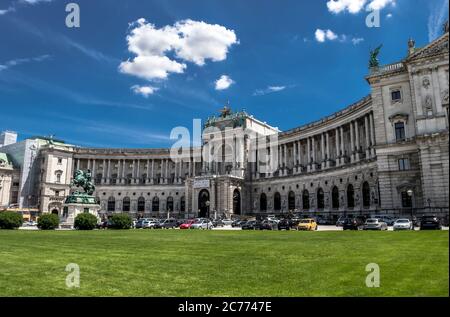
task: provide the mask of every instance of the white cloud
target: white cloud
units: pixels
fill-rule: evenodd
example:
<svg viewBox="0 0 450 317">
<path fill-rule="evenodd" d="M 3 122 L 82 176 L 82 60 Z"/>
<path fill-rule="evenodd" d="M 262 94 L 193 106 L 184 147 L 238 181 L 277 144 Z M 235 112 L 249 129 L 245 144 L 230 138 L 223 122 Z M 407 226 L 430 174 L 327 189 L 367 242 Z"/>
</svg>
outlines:
<svg viewBox="0 0 450 317">
<path fill-rule="evenodd" d="M 226 75 L 222 75 L 219 79 L 215 81 L 215 89 L 218 90 L 224 90 L 228 89 L 231 85 L 235 83 L 230 77 Z"/>
<path fill-rule="evenodd" d="M 256 90 L 253 94 L 253 96 L 261 96 L 266 95 L 272 93 L 280 92 L 289 87 L 286 86 L 268 86 L 268 87 L 264 89 L 260 89 Z"/>
<path fill-rule="evenodd" d="M 388 13 L 386 16 L 386 18 L 390 19 L 391 17 L 392 19 L 393 15 L 392 13 Z"/>
<path fill-rule="evenodd" d="M 353 44 L 353 45 L 357 45 L 364 41 L 364 39 L 362 38 L 352 38 L 352 40 L 351 40 Z"/>
<path fill-rule="evenodd" d="M 146 98 L 150 95 L 154 94 L 157 90 L 159 90 L 158 88 L 151 86 L 143 86 L 135 85 L 131 87 L 132 91 L 136 94 L 139 94 L 145 97 Z"/>
<path fill-rule="evenodd" d="M 396 6 L 395 0 L 329 0 L 327 3 L 328 10 L 333 13 L 337 14 L 346 11 L 352 14 L 356 14 L 363 10 L 363 9 L 372 11 L 373 10 L 380 10 L 384 8 L 389 5 Z"/>
<path fill-rule="evenodd" d="M 364 40 L 363 38 L 356 38 L 343 34 L 339 35 L 334 32 L 333 31 L 328 29 L 328 30 L 317 29 L 315 32 L 315 38 L 317 42 L 322 43 L 326 42 L 327 41 L 338 41 L 342 43 L 346 43 L 350 40 L 355 46 Z"/>
<path fill-rule="evenodd" d="M 434 40 L 439 37 L 442 32 L 442 28 L 444 23 L 448 18 L 448 14 L 449 0 L 442 0 L 438 3 L 434 3 L 434 6 L 431 7 L 431 11 L 428 20 L 428 37 L 430 42 Z"/>
<path fill-rule="evenodd" d="M 327 4 L 328 10 L 333 13 L 339 13 L 343 11 L 347 11 L 353 14 L 360 12 L 363 8 L 367 0 L 331 0 L 327 2 Z"/>
<path fill-rule="evenodd" d="M 19 0 L 16 2 L 12 2 L 12 4 L 6 9 L 0 9 L 0 16 L 5 15 L 10 12 L 12 12 L 16 11 L 16 7 L 22 5 L 33 5 L 44 2 L 51 2 L 54 0 Z"/>
<path fill-rule="evenodd" d="M 133 75 L 150 81 L 157 79 L 166 79 L 170 73 L 183 73 L 186 66 L 185 64 L 181 64 L 175 61 L 171 60 L 165 56 L 136 56 L 133 60 L 129 60 L 121 63 L 119 67 L 120 72 Z"/>
<path fill-rule="evenodd" d="M 186 61 L 194 62 L 196 64 L 200 66 L 204 65 L 206 58 L 216 62 L 225 60 L 227 56 L 228 50 L 231 45 L 238 44 L 237 38 L 233 30 L 229 30 L 222 26 L 215 24 L 215 25 L 189 20 L 177 22 L 175 26 L 181 36 L 180 35 L 180 40 L 176 48 L 176 53 L 178 57 Z"/>
<path fill-rule="evenodd" d="M 36 57 L 28 58 L 18 58 L 10 60 L 4 63 L 5 64 L 0 64 L 0 71 L 2 71 L 15 66 L 27 63 L 34 62 L 41 62 L 46 60 L 50 58 L 51 56 L 47 54 L 45 55 L 41 55 Z"/>
<path fill-rule="evenodd" d="M 235 32 L 217 24 L 208 24 L 204 22 L 189 20 L 183 20 L 176 23 L 172 26 L 165 26 L 159 29 L 142 18 L 129 25 L 132 29 L 127 37 L 128 47 L 129 51 L 137 55 L 134 59 L 120 63 L 119 69 L 121 72 L 137 76 L 149 80 L 166 79 L 170 73 L 183 73 L 187 66 L 180 61 L 196 63 L 196 65 L 203 66 L 208 59 L 215 62 L 226 60 L 229 48 L 238 42 Z M 168 58 L 167 53 L 174 53 L 174 57 Z"/>
</svg>

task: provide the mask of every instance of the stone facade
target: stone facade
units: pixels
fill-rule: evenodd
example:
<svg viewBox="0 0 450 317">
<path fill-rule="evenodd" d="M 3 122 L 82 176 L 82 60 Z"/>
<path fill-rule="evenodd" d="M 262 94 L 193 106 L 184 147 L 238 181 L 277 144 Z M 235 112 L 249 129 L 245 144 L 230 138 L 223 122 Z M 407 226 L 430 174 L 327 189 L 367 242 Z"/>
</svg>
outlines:
<svg viewBox="0 0 450 317">
<path fill-rule="evenodd" d="M 69 193 L 71 177 L 76 169 L 90 170 L 96 183 L 96 197 L 101 207 L 100 214 L 104 216 L 117 212 L 127 212 L 135 217 L 171 215 L 180 217 L 245 215 L 283 213 L 312 213 L 334 218 L 344 214 L 402 213 L 407 212 L 448 214 L 449 199 L 448 98 L 449 75 L 448 32 L 424 48 L 415 48 L 413 41 L 409 42 L 409 55 L 400 62 L 371 69 L 366 79 L 372 89 L 370 94 L 339 112 L 307 125 L 282 132 L 244 112 L 232 113 L 225 107 L 220 117 L 207 119 L 203 133 L 201 147 L 184 149 L 175 155 L 173 149 L 106 149 L 82 148 L 48 141 L 39 143 L 39 154 L 35 166 L 40 176 L 37 197 L 41 212 L 61 212 L 62 202 Z M 243 130 L 245 137 L 238 136 Z"/>
</svg>

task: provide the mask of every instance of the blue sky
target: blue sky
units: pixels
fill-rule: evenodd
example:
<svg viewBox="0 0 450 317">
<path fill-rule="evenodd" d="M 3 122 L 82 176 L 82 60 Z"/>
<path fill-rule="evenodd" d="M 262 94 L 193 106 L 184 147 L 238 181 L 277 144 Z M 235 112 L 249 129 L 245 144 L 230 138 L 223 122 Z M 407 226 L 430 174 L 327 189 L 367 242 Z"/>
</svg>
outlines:
<svg viewBox="0 0 450 317">
<path fill-rule="evenodd" d="M 382 43 L 381 63 L 392 63 L 405 57 L 408 37 L 413 37 L 421 47 L 440 34 L 441 25 L 448 16 L 448 0 L 323 0 L 319 1 L 293 0 L 133 0 L 123 1 L 101 0 L 0 0 L 0 130 L 9 129 L 18 132 L 21 139 L 35 135 L 53 135 L 74 144 L 98 147 L 125 147 L 130 148 L 165 147 L 174 143 L 168 138 L 173 127 L 182 126 L 192 129 L 192 118 L 204 119 L 215 114 L 228 100 L 234 111 L 243 109 L 263 121 L 285 130 L 316 120 L 341 109 L 371 93 L 364 77 L 367 73 L 369 50 Z M 80 28 L 66 28 L 66 3 L 75 2 L 80 6 Z M 372 5 L 381 7 L 381 28 L 366 28 L 366 7 Z"/>
</svg>

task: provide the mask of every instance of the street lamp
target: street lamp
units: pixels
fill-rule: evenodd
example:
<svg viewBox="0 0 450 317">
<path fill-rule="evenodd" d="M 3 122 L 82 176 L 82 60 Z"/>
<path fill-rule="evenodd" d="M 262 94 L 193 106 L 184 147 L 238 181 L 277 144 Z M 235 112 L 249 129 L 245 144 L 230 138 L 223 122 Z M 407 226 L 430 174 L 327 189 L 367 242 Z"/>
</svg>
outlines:
<svg viewBox="0 0 450 317">
<path fill-rule="evenodd" d="M 412 229 L 414 232 L 415 228 L 413 214 L 413 206 L 412 201 L 413 191 L 412 189 L 408 189 L 407 192 L 408 197 L 410 198 L 411 212 Z"/>
</svg>

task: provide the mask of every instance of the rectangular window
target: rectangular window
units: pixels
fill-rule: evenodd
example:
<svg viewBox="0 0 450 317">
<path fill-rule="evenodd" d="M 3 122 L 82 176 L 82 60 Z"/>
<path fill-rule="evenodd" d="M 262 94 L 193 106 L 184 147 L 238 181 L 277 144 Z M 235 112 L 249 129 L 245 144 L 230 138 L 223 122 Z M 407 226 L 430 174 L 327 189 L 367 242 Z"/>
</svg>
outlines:
<svg viewBox="0 0 450 317">
<path fill-rule="evenodd" d="M 402 99 L 401 96 L 401 91 L 399 90 L 395 90 L 391 92 L 391 97 L 392 101 L 400 101 Z"/>
<path fill-rule="evenodd" d="M 58 158 L 58 165 L 61 165 L 62 163 L 62 158 Z"/>
<path fill-rule="evenodd" d="M 401 158 L 403 159 L 399 159 L 398 162 L 399 166 L 399 170 L 402 171 L 410 170 L 410 160 L 407 158 Z"/>
<path fill-rule="evenodd" d="M 396 123 L 395 124 L 395 129 L 396 141 L 404 141 L 406 137 L 405 136 L 405 126 L 403 122 L 398 122 Z"/>
<path fill-rule="evenodd" d="M 55 191 L 55 196 L 59 196 L 60 192 L 59 191 Z"/>
</svg>

